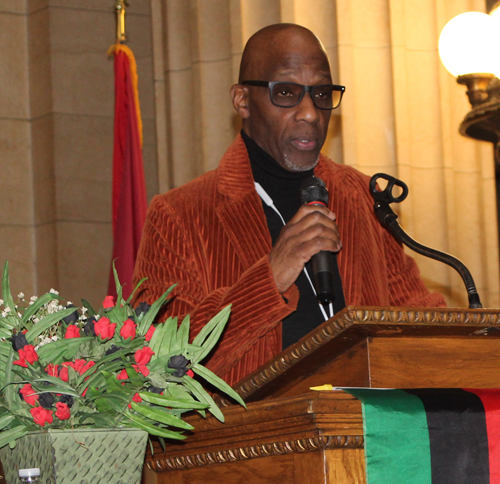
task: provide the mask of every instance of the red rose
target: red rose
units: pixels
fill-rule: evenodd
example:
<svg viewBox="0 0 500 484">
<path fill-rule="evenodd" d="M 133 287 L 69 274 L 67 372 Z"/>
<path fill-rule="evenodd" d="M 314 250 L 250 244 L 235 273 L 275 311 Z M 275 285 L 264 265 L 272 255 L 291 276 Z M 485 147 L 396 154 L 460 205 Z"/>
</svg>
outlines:
<svg viewBox="0 0 500 484">
<path fill-rule="evenodd" d="M 30 413 L 32 414 L 35 423 L 41 426 L 45 426 L 45 423 L 49 423 L 49 424 L 53 423 L 53 418 L 52 414 L 53 412 L 51 410 L 45 409 L 42 407 L 34 407 L 30 409 Z"/>
<path fill-rule="evenodd" d="M 27 383 L 23 385 L 23 386 L 19 391 L 20 394 L 22 394 L 24 399 L 29 405 L 34 406 L 39 398 L 39 397 L 35 392 L 31 385 Z"/>
<path fill-rule="evenodd" d="M 64 338 L 67 339 L 76 338 L 80 337 L 80 333 L 79 328 L 75 325 L 69 325 L 67 328 Z"/>
<path fill-rule="evenodd" d="M 128 375 L 125 369 L 124 369 L 117 375 L 117 379 L 120 380 L 128 379 Z"/>
<path fill-rule="evenodd" d="M 150 372 L 147 366 L 143 365 L 134 365 L 133 363 L 132 367 L 139 373 L 146 377 L 148 376 Z"/>
<path fill-rule="evenodd" d="M 68 382 L 69 378 L 68 366 L 61 366 L 60 370 L 59 371 L 59 378 L 64 381 L 67 382 Z"/>
<path fill-rule="evenodd" d="M 80 375 L 82 375 L 88 370 L 95 365 L 95 363 L 92 359 L 85 364 L 85 365 L 81 367 L 79 371 Z M 83 359 L 82 361 L 84 361 Z"/>
<path fill-rule="evenodd" d="M 136 325 L 131 319 L 127 319 L 124 323 L 124 324 L 120 331 L 120 335 L 125 339 L 129 338 L 134 339 L 136 335 Z"/>
<path fill-rule="evenodd" d="M 151 356 L 155 353 L 149 347 L 145 347 L 136 351 L 134 356 L 135 360 L 138 365 L 146 365 L 150 362 L 151 358 Z"/>
<path fill-rule="evenodd" d="M 49 376 L 56 377 L 58 376 L 58 365 L 55 365 L 51 363 L 50 364 L 49 363 L 45 369 L 45 370 Z"/>
<path fill-rule="evenodd" d="M 56 405 L 57 410 L 56 411 L 56 417 L 60 420 L 65 420 L 69 419 L 71 414 L 69 408 L 67 404 L 62 402 L 57 402 Z"/>
<path fill-rule="evenodd" d="M 35 350 L 33 345 L 27 344 L 29 345 L 25 345 L 23 349 L 19 349 L 18 353 L 20 358 L 12 363 L 26 368 L 27 368 L 27 363 L 33 364 L 34 362 L 38 360 L 38 356 Z"/>
<path fill-rule="evenodd" d="M 87 393 L 88 387 L 86 388 L 85 389 L 82 393 L 82 397 L 85 397 L 86 393 Z"/>
<path fill-rule="evenodd" d="M 186 375 L 192 378 L 194 377 L 194 373 L 190 368 L 188 371 L 187 369 Z"/>
<path fill-rule="evenodd" d="M 28 363 L 33 364 L 34 362 L 38 360 L 38 356 L 33 345 L 26 345 L 23 350 L 19 350 L 24 352 L 24 358 Z"/>
<path fill-rule="evenodd" d="M 71 366 L 75 371 L 81 374 L 81 370 L 85 365 L 86 361 L 83 359 L 76 359 L 75 362 L 67 362 L 62 364 L 64 365 Z"/>
<path fill-rule="evenodd" d="M 153 324 L 152 323 L 148 330 L 145 336 L 146 341 L 150 341 L 155 331 L 155 328 Z"/>
<path fill-rule="evenodd" d="M 114 298 L 115 297 L 107 295 L 109 296 L 106 296 L 103 302 L 103 308 L 111 308 L 115 306 L 115 303 Z"/>
<path fill-rule="evenodd" d="M 111 324 L 109 319 L 105 317 L 101 317 L 97 322 L 94 322 L 94 327 L 96 335 L 98 335 L 104 340 L 112 338 L 114 335 L 117 324 L 113 323 Z"/>
<path fill-rule="evenodd" d="M 142 402 L 142 399 L 138 393 L 135 393 L 135 394 L 132 399 L 134 402 L 138 403 Z M 131 404 L 129 402 L 128 407 L 131 408 Z"/>
</svg>

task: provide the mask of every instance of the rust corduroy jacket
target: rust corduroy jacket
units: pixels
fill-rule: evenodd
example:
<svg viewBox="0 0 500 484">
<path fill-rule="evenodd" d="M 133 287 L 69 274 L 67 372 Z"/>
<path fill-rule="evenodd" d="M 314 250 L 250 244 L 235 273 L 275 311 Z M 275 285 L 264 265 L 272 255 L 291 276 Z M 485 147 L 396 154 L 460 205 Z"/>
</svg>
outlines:
<svg viewBox="0 0 500 484">
<path fill-rule="evenodd" d="M 151 303 L 171 285 L 178 282 L 173 299 L 166 307 L 166 314 L 181 316 L 190 313 L 192 334 L 197 334 L 203 325 L 224 306 L 232 304 L 230 320 L 220 343 L 206 365 L 232 385 L 281 351 L 281 320 L 295 310 L 299 295 L 295 285 L 287 291 L 285 300 L 275 287 L 268 259 L 271 248 L 271 240 L 260 198 L 255 190 L 248 154 L 243 140 L 238 136 L 222 159 L 218 168 L 186 184 L 154 198 L 149 208 L 134 274 L 134 283 L 144 276 L 148 278 L 134 299 Z M 428 292 L 420 278 L 418 269 L 413 259 L 405 255 L 401 247 L 380 225 L 373 214 L 373 202 L 368 190 L 368 178 L 352 168 L 334 163 L 322 155 L 314 173 L 325 181 L 329 191 L 330 209 L 335 212 L 343 245 L 338 261 L 346 303 L 352 305 L 397 306 L 441 306 L 445 304 L 441 295 Z"/>
</svg>

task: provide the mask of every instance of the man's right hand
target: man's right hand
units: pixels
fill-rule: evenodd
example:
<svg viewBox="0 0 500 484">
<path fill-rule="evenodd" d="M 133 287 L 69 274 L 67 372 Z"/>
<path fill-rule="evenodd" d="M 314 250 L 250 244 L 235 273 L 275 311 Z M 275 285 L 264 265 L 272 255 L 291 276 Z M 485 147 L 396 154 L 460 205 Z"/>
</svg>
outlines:
<svg viewBox="0 0 500 484">
<path fill-rule="evenodd" d="M 303 205 L 281 231 L 280 235 L 269 255 L 269 259 L 275 283 L 279 292 L 283 293 L 293 285 L 306 264 L 313 255 L 323 250 L 325 251 L 338 252 L 342 247 L 335 214 L 325 207 Z"/>
</svg>

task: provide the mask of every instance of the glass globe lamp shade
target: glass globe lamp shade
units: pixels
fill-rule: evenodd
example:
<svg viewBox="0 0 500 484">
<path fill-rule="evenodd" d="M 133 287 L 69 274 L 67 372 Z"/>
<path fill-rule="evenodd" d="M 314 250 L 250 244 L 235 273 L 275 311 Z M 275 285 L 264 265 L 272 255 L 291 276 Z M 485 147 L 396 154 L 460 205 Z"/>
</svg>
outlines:
<svg viewBox="0 0 500 484">
<path fill-rule="evenodd" d="M 500 63 L 497 59 L 496 49 L 500 46 L 499 22 L 486 14 L 478 12 L 468 12 L 459 15 L 450 20 L 442 30 L 439 41 L 439 52 L 441 60 L 446 69 L 455 77 L 463 75 L 478 73 L 489 73 L 500 76 Z"/>
</svg>

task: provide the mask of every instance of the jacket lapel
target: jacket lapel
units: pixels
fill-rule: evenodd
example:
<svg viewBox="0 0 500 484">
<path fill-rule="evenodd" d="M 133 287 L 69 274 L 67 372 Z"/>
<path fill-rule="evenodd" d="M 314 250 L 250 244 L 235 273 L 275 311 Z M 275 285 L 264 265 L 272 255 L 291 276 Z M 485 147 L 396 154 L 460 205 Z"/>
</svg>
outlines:
<svg viewBox="0 0 500 484">
<path fill-rule="evenodd" d="M 244 142 L 239 134 L 222 159 L 217 170 L 218 174 L 217 186 L 220 194 L 223 195 L 223 200 L 217 208 L 217 215 L 236 253 L 242 261 L 245 267 L 250 267 L 271 251 L 271 239 L 261 201 L 255 190 L 252 172 L 248 155 Z"/>
</svg>

